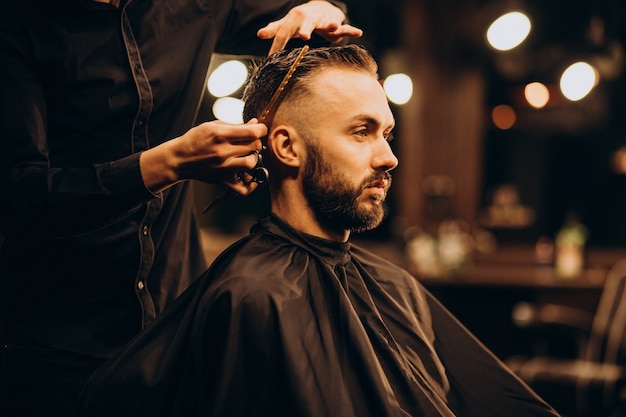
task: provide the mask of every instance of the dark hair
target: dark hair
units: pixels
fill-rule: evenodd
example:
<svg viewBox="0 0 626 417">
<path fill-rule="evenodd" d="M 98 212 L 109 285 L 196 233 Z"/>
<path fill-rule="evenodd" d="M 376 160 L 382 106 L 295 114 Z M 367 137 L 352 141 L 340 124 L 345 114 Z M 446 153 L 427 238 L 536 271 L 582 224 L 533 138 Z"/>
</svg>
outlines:
<svg viewBox="0 0 626 417">
<path fill-rule="evenodd" d="M 347 45 L 316 48 L 312 49 L 305 54 L 286 86 L 276 106 L 280 106 L 280 103 L 290 100 L 293 92 L 297 92 L 298 96 L 305 95 L 308 91 L 306 81 L 319 70 L 335 67 L 349 68 L 366 72 L 377 78 L 377 64 L 369 52 L 362 47 L 355 44 Z M 258 117 L 265 108 L 287 73 L 303 48 L 279 51 L 270 56 L 256 68 L 247 84 L 243 94 L 244 106 L 243 117 L 245 121 Z"/>
</svg>

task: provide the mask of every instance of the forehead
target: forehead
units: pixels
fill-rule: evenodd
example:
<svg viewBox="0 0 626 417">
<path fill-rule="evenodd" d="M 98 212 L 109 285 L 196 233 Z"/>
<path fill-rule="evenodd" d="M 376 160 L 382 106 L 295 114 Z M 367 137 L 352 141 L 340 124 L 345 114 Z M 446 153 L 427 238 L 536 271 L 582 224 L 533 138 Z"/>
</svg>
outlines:
<svg viewBox="0 0 626 417">
<path fill-rule="evenodd" d="M 378 80 L 368 72 L 345 68 L 332 68 L 322 70 L 312 77 L 309 84 L 312 95 L 313 104 L 318 106 L 318 113 L 322 118 L 331 117 L 349 118 L 358 115 L 366 115 L 376 120 L 383 125 L 393 124 L 393 117 L 383 88 Z"/>
</svg>

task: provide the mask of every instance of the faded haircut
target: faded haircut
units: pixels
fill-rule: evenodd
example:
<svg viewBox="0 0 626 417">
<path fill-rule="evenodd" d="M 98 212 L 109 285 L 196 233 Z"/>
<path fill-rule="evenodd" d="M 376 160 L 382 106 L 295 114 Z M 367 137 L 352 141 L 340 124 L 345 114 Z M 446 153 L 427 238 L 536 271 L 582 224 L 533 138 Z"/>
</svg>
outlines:
<svg viewBox="0 0 626 417">
<path fill-rule="evenodd" d="M 292 75 L 283 92 L 276 107 L 279 107 L 281 102 L 289 102 L 296 94 L 298 98 L 306 97 L 309 93 L 307 81 L 319 71 L 331 68 L 343 68 L 366 72 L 378 79 L 378 69 L 377 64 L 369 52 L 364 48 L 355 44 L 316 48 L 312 49 L 306 53 Z M 244 90 L 243 97 L 245 104 L 243 112 L 243 119 L 247 121 L 260 115 L 266 107 L 288 71 L 300 53 L 301 47 L 296 49 L 279 51 L 270 56 L 255 69 Z"/>
</svg>

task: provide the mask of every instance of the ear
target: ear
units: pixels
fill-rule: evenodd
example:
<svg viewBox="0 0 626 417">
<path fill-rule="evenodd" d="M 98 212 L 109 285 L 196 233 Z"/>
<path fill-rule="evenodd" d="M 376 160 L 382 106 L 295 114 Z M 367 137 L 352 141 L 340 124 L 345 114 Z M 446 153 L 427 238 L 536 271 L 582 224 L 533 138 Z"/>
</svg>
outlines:
<svg viewBox="0 0 626 417">
<path fill-rule="evenodd" d="M 279 125 L 272 129 L 268 137 L 268 146 L 277 162 L 285 166 L 292 167 L 300 167 L 304 153 L 302 138 L 298 135 L 296 130 L 292 126 L 286 125 Z"/>
</svg>

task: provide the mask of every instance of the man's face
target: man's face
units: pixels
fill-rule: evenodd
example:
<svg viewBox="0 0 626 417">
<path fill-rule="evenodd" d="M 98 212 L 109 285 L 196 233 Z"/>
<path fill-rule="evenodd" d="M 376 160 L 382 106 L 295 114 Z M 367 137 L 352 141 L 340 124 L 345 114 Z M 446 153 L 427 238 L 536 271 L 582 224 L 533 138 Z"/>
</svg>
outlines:
<svg viewBox="0 0 626 417">
<path fill-rule="evenodd" d="M 303 193 L 320 223 L 334 229 L 357 231 L 368 230 L 379 225 L 384 215 L 383 204 L 392 179 L 388 171 L 397 166 L 397 159 L 393 154 L 388 143 L 394 123 L 393 116 L 389 108 L 384 91 L 377 80 L 365 73 L 352 70 L 330 69 L 316 76 L 313 85 L 314 98 L 311 103 L 306 131 L 312 132 L 311 137 L 307 137 L 306 158 L 302 174 Z"/>
<path fill-rule="evenodd" d="M 307 148 L 308 157 L 302 177 L 304 195 L 321 223 L 328 225 L 334 229 L 339 228 L 357 232 L 369 230 L 379 225 L 384 216 L 384 209 L 383 204 L 387 190 L 391 182 L 391 175 L 385 171 L 377 171 L 357 185 L 354 184 L 354 179 L 334 167 L 332 163 L 324 159 L 322 152 L 316 144 L 310 144 Z M 369 188 L 375 186 L 380 187 L 383 192 L 368 192 Z"/>
</svg>

